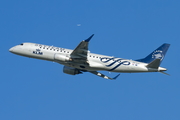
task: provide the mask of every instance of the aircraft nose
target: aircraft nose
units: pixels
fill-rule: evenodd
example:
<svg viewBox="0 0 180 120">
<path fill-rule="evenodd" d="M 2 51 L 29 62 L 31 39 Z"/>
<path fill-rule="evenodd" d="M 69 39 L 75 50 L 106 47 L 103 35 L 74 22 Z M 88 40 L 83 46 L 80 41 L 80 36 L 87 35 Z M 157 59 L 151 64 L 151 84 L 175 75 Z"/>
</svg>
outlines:
<svg viewBox="0 0 180 120">
<path fill-rule="evenodd" d="M 9 49 L 9 52 L 13 52 L 14 47 L 13 47 Z"/>
</svg>

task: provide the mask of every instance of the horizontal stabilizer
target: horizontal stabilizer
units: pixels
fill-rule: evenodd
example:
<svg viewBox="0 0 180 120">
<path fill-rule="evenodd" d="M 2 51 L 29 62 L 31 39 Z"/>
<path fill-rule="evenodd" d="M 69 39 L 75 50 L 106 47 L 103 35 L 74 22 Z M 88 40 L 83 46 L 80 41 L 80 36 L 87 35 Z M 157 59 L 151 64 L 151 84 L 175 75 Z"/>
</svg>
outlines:
<svg viewBox="0 0 180 120">
<path fill-rule="evenodd" d="M 169 76 L 171 75 L 162 71 L 159 72 L 162 73 L 166 75 L 170 75 Z"/>
<path fill-rule="evenodd" d="M 158 68 L 160 65 L 161 59 L 155 59 L 155 60 L 148 64 L 147 67 L 150 68 L 158 69 Z"/>
</svg>

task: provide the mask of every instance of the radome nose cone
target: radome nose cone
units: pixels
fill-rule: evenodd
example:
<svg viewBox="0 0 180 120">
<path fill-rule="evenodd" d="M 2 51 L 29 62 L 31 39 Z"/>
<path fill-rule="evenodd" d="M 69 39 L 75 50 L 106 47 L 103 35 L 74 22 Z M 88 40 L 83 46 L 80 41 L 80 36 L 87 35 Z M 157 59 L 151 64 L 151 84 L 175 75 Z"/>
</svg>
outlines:
<svg viewBox="0 0 180 120">
<path fill-rule="evenodd" d="M 13 52 L 13 47 L 9 49 L 9 52 Z"/>
</svg>

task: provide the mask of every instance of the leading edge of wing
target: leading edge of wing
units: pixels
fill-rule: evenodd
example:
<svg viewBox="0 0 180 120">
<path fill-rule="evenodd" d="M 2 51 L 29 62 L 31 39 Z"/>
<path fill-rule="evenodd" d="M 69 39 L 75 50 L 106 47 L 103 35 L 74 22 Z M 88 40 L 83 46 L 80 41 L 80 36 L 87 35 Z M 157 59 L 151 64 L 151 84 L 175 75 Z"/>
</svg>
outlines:
<svg viewBox="0 0 180 120">
<path fill-rule="evenodd" d="M 95 71 L 87 71 L 89 72 L 100 77 L 107 79 L 114 80 L 118 78 L 120 74 L 119 74 L 113 78 L 107 76 L 99 72 Z"/>
</svg>

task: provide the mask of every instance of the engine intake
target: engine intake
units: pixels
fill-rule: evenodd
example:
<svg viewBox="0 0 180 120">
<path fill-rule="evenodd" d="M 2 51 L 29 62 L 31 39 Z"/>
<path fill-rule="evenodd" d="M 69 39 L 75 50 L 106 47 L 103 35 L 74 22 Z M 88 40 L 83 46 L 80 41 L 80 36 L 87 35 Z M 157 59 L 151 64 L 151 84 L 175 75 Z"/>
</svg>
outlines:
<svg viewBox="0 0 180 120">
<path fill-rule="evenodd" d="M 83 73 L 79 70 L 78 69 L 66 66 L 64 66 L 63 71 L 64 73 L 72 75 L 81 74 Z"/>
</svg>

